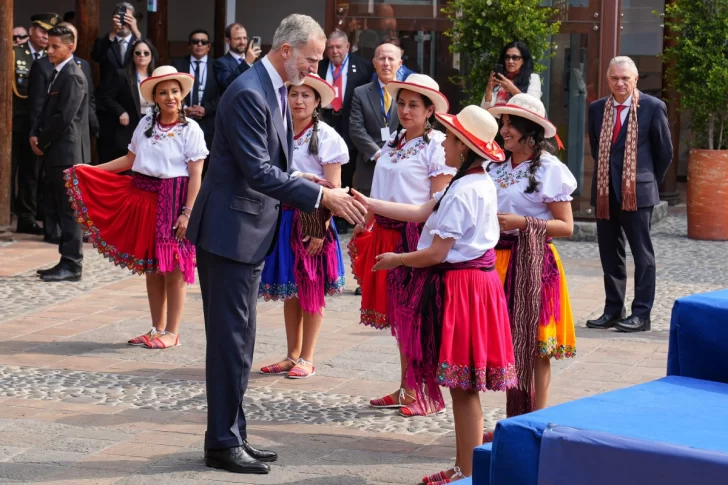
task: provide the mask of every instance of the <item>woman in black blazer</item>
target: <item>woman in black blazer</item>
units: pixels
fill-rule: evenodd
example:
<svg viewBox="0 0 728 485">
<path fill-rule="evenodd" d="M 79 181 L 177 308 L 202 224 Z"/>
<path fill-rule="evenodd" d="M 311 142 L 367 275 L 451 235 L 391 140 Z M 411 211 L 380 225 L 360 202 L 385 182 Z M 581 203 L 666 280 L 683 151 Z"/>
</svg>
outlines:
<svg viewBox="0 0 728 485">
<path fill-rule="evenodd" d="M 135 129 L 141 119 L 152 106 L 145 102 L 140 95 L 139 86 L 142 81 L 151 75 L 158 62 L 158 55 L 156 49 L 149 40 L 138 40 L 131 46 L 133 61 L 127 67 L 117 70 L 115 74 L 107 77 L 98 91 L 98 110 L 100 124 L 99 151 L 100 162 L 103 163 L 125 155 Z"/>
</svg>

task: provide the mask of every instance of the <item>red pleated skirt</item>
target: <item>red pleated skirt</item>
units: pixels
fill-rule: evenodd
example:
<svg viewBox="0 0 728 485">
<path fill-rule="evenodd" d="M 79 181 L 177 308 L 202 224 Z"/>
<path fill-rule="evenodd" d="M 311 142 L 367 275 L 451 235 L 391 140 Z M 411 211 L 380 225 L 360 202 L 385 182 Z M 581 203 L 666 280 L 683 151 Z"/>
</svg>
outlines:
<svg viewBox="0 0 728 485">
<path fill-rule="evenodd" d="M 402 240 L 401 231 L 397 230 L 384 228 L 375 222 L 372 231 L 362 233 L 350 242 L 348 246 L 353 276 L 361 288 L 362 295 L 360 317 L 362 324 L 380 329 L 384 329 L 390 327 L 387 318 L 387 271 L 372 271 L 376 256 L 388 252 L 394 252 Z"/>
<path fill-rule="evenodd" d="M 508 310 L 503 288 L 497 272 L 474 269 L 446 271 L 444 278 L 445 292 L 441 340 L 437 378 L 440 385 L 450 388 L 481 391 L 492 390 L 502 391 L 517 386 L 515 362 Z"/>
<path fill-rule="evenodd" d="M 120 175 L 83 165 L 77 165 L 66 171 L 66 186 L 77 221 L 88 235 L 90 242 L 107 258 L 116 265 L 126 268 L 137 274 L 173 271 L 180 268 L 186 283 L 193 283 L 196 264 L 195 249 L 189 240 L 176 241 L 173 226 L 187 197 L 187 177 L 172 179 L 158 179 L 137 174 L 132 176 Z"/>
</svg>

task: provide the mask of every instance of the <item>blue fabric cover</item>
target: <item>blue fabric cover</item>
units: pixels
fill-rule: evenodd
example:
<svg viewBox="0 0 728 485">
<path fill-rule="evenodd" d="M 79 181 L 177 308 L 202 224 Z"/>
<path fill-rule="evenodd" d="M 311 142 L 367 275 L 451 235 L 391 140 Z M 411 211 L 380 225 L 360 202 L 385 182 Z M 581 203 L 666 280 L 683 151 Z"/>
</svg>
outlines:
<svg viewBox="0 0 728 485">
<path fill-rule="evenodd" d="M 473 462 L 473 481 L 480 485 L 489 485 L 490 481 L 491 456 L 492 452 L 492 443 L 487 443 L 483 445 L 476 447 L 474 451 Z M 479 479 L 475 482 L 476 477 Z"/>
<path fill-rule="evenodd" d="M 728 383 L 728 289 L 714 292 L 694 295 L 678 299 L 673 306 L 670 334 L 667 374 Z"/>
<path fill-rule="evenodd" d="M 498 422 L 492 447 L 490 485 L 536 485 L 538 481 L 539 459 L 543 432 L 550 423 L 558 425 L 608 433 L 624 437 L 728 453 L 728 384 L 675 376 L 671 376 L 651 382 L 574 401 Z M 479 474 L 474 476 L 474 484 L 480 485 L 488 482 Z M 575 465 L 571 459 L 561 465 L 566 468 Z"/>
<path fill-rule="evenodd" d="M 564 427 L 549 427 L 544 432 L 541 444 L 538 485 L 615 485 L 638 485 L 649 484 L 672 485 L 698 484 L 703 485 L 724 485 L 728 479 L 728 454 L 624 437 L 601 432 Z"/>
</svg>

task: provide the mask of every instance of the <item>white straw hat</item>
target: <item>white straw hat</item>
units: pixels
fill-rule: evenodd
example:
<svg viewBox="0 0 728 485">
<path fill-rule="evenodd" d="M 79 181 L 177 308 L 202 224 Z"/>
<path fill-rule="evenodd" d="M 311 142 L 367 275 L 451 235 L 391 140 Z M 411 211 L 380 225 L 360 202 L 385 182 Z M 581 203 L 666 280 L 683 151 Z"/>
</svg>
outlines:
<svg viewBox="0 0 728 485">
<path fill-rule="evenodd" d="M 523 93 L 519 93 L 511 98 L 505 105 L 495 105 L 488 110 L 493 116 L 500 117 L 500 115 L 505 114 L 516 116 L 527 119 L 543 127 L 545 132 L 544 138 L 553 138 L 557 133 L 556 127 L 547 119 L 545 107 L 541 101 L 533 96 Z"/>
<path fill-rule="evenodd" d="M 505 154 L 498 143 L 494 141 L 499 129 L 497 121 L 488 111 L 475 105 L 468 105 L 457 116 L 444 113 L 435 113 L 436 117 L 448 130 L 454 134 L 472 150 L 483 158 L 501 162 L 505 160 Z"/>
<path fill-rule="evenodd" d="M 321 107 L 327 106 L 332 102 L 335 97 L 335 91 L 333 86 L 316 74 L 310 73 L 303 78 L 303 84 L 309 86 L 317 92 L 320 98 L 320 103 Z"/>
<path fill-rule="evenodd" d="M 389 93 L 393 99 L 396 99 L 399 91 L 404 89 L 416 92 L 430 99 L 435 107 L 435 113 L 446 113 L 449 109 L 449 103 L 447 99 L 443 94 L 439 92 L 439 86 L 437 82 L 428 75 L 414 73 L 409 75 L 405 81 L 391 81 L 386 84 L 385 88 Z"/>
<path fill-rule="evenodd" d="M 176 80 L 181 84 L 182 98 L 185 98 L 191 90 L 194 84 L 194 78 L 191 74 L 178 72 L 174 67 L 166 65 L 155 69 L 150 77 L 141 82 L 140 87 L 140 91 L 143 98 L 150 103 L 154 103 L 153 95 L 154 87 L 161 82 L 171 80 Z"/>
</svg>

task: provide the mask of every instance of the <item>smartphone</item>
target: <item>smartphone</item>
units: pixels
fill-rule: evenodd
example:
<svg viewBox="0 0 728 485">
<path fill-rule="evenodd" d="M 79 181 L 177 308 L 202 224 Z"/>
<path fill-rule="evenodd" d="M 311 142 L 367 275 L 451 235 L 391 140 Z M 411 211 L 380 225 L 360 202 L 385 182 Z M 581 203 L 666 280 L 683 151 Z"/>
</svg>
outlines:
<svg viewBox="0 0 728 485">
<path fill-rule="evenodd" d="M 261 41 L 261 37 L 257 36 L 253 36 L 252 41 L 253 47 L 256 47 L 260 48 L 262 40 Z"/>
<path fill-rule="evenodd" d="M 493 71 L 496 75 L 497 74 L 505 75 L 505 71 L 504 66 L 503 64 L 494 64 Z"/>
<path fill-rule="evenodd" d="M 123 27 L 126 25 L 125 18 L 127 11 L 126 7 L 122 6 L 117 9 L 116 14 L 118 16 L 121 26 Z"/>
</svg>

